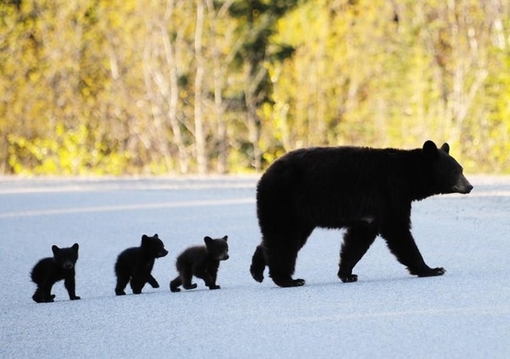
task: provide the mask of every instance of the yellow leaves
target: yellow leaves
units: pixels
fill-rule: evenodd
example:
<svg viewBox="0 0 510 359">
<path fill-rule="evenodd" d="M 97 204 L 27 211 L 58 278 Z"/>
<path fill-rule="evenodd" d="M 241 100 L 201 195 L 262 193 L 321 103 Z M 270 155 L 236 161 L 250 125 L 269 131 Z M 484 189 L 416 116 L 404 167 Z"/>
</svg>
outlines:
<svg viewBox="0 0 510 359">
<path fill-rule="evenodd" d="M 111 152 L 109 146 L 100 141 L 93 142 L 92 147 L 88 145 L 91 135 L 87 126 L 83 124 L 74 129 L 68 129 L 62 124 L 58 124 L 55 129 L 56 136 L 51 138 L 37 138 L 33 139 L 12 135 L 8 135 L 9 151 L 9 164 L 15 173 L 25 175 L 30 174 L 59 175 L 110 174 L 119 175 L 125 172 L 130 156 L 123 152 Z M 32 163 L 32 168 L 26 168 L 26 163 Z"/>
<path fill-rule="evenodd" d="M 508 47 L 510 17 L 507 6 L 500 9 L 492 3 L 475 0 L 418 2 L 410 0 L 318 0 L 303 1 L 279 20 L 267 44 L 268 53 L 252 53 L 260 57 L 260 75 L 268 70 L 269 82 L 256 102 L 260 133 L 250 133 L 246 121 L 246 89 L 261 77 L 245 76 L 241 52 L 254 35 L 245 18 L 230 16 L 222 0 L 206 10 L 202 43 L 204 76 L 202 92 L 204 129 L 212 168 L 219 152 L 227 148 L 228 171 L 248 171 L 253 164 L 253 144 L 261 150 L 264 162 L 271 162 L 284 152 L 301 146 L 349 144 L 404 147 L 418 147 L 425 138 L 451 142 L 465 168 L 481 171 L 510 171 L 510 54 Z M 196 1 L 137 0 L 57 1 L 21 1 L 21 11 L 5 0 L 0 7 L 0 139 L 9 130 L 9 154 L 0 153 L 0 161 L 16 173 L 42 173 L 61 174 L 146 172 L 193 171 L 196 166 L 194 115 L 196 60 L 195 47 Z M 269 56 L 293 46 L 292 56 Z M 488 76 L 475 87 L 477 74 L 486 72 Z M 268 14 L 260 13 L 260 21 Z"/>
</svg>

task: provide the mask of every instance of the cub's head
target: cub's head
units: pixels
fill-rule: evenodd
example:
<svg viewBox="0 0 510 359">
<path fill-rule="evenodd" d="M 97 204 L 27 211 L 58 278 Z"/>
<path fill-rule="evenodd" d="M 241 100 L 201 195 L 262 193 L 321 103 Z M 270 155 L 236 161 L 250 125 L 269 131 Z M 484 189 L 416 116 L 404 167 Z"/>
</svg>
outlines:
<svg viewBox="0 0 510 359">
<path fill-rule="evenodd" d="M 165 257 L 169 253 L 164 247 L 163 242 L 158 238 L 158 234 L 155 234 L 152 238 L 144 234 L 141 241 L 141 247 L 144 252 L 155 258 Z"/>
<path fill-rule="evenodd" d="M 52 250 L 55 262 L 61 268 L 68 270 L 73 269 L 77 261 L 78 257 L 78 252 L 79 246 L 76 242 L 72 247 L 66 248 L 60 248 L 55 245 L 52 246 Z"/>
<path fill-rule="evenodd" d="M 466 194 L 470 193 L 473 187 L 463 174 L 463 167 L 452 157 L 449 154 L 450 147 L 446 142 L 438 149 L 435 143 L 429 140 L 424 143 L 422 151 L 423 150 L 427 171 L 431 172 L 430 176 L 434 190 L 439 194 L 457 193 Z"/>
<path fill-rule="evenodd" d="M 228 249 L 228 245 L 227 241 L 228 237 L 226 235 L 222 238 L 217 239 L 213 239 L 207 235 L 204 239 L 208 253 L 216 260 L 221 261 L 229 259 Z"/>
</svg>

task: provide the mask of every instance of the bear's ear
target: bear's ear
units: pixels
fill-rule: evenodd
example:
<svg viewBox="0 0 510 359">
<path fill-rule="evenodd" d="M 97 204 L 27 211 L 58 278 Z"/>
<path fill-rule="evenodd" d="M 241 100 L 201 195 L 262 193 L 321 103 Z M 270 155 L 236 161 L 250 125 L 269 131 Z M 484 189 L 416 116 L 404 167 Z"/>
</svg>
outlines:
<svg viewBox="0 0 510 359">
<path fill-rule="evenodd" d="M 228 239 L 228 235 L 225 235 L 222 239 L 225 241 L 229 240 Z"/>
<path fill-rule="evenodd" d="M 149 237 L 148 236 L 144 234 L 143 236 L 142 234 L 141 243 L 142 245 L 149 240 Z"/>
<path fill-rule="evenodd" d="M 438 153 L 438 150 L 436 145 L 433 141 L 429 140 L 428 140 L 424 143 L 423 148 L 423 152 L 426 158 L 431 158 L 435 157 Z"/>
<path fill-rule="evenodd" d="M 444 143 L 441 147 L 441 151 L 442 149 L 445 153 L 449 154 L 450 146 L 449 147 L 448 143 Z"/>
<path fill-rule="evenodd" d="M 212 243 L 213 239 L 211 237 L 207 236 L 205 238 L 204 236 L 204 241 L 207 245 L 208 244 Z"/>
<path fill-rule="evenodd" d="M 157 233 L 155 234 L 154 235 L 155 238 L 159 238 Z"/>
<path fill-rule="evenodd" d="M 60 248 L 58 246 L 54 245 L 52 247 L 52 251 L 55 256 L 60 250 Z"/>
<path fill-rule="evenodd" d="M 71 248 L 76 252 L 78 252 L 79 248 L 79 244 L 77 243 L 75 243 Z"/>
</svg>

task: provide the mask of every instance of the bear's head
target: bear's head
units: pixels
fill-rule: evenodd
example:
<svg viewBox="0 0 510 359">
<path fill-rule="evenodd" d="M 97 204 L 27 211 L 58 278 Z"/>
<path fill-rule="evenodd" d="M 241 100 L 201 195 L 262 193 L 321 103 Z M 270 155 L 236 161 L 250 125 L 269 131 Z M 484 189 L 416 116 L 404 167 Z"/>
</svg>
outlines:
<svg viewBox="0 0 510 359">
<path fill-rule="evenodd" d="M 155 258 L 165 257 L 169 253 L 164 247 L 163 243 L 156 233 L 152 238 L 144 234 L 142 237 L 141 246 L 142 250 L 148 255 Z"/>
<path fill-rule="evenodd" d="M 72 247 L 66 248 L 60 248 L 55 245 L 52 246 L 52 250 L 54 258 L 54 260 L 58 267 L 62 268 L 66 270 L 70 270 L 74 268 L 75 265 L 78 258 L 78 252 L 79 246 L 76 242 Z"/>
<path fill-rule="evenodd" d="M 216 260 L 221 261 L 229 259 L 228 249 L 228 244 L 227 242 L 228 236 L 223 236 L 225 237 L 217 239 L 213 239 L 207 235 L 204 240 L 208 252 L 210 256 Z"/>
<path fill-rule="evenodd" d="M 427 140 L 423 146 L 423 152 L 426 166 L 426 170 L 430 175 L 431 185 L 437 194 L 459 193 L 464 194 L 470 193 L 473 187 L 463 174 L 463 168 L 449 153 L 450 147 L 446 142 L 438 149 L 436 145 L 433 141 Z"/>
</svg>

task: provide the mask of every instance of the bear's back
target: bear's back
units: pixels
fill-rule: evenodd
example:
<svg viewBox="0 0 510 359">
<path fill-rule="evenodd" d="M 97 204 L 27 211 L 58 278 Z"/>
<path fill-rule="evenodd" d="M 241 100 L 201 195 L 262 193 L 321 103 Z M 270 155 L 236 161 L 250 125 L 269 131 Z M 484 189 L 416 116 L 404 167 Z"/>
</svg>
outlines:
<svg viewBox="0 0 510 359">
<path fill-rule="evenodd" d="M 203 263 L 207 257 L 207 248 L 204 246 L 195 246 L 188 248 L 180 254 L 177 258 L 176 265 L 178 269 Z"/>
<path fill-rule="evenodd" d="M 334 228 L 340 223 L 363 218 L 372 218 L 379 215 L 391 203 L 399 203 L 405 195 L 409 184 L 407 174 L 416 152 L 406 150 L 388 149 L 375 149 L 363 147 L 316 147 L 293 151 L 283 156 L 272 164 L 260 179 L 257 188 L 257 212 L 260 226 L 265 227 L 267 223 L 273 226 L 277 218 L 284 223 L 292 223 L 300 218 L 321 227 Z"/>
<path fill-rule="evenodd" d="M 48 275 L 50 275 L 56 271 L 56 264 L 53 257 L 48 257 L 40 260 L 34 267 L 31 272 L 31 278 L 34 283 L 42 283 L 46 279 Z"/>
<path fill-rule="evenodd" d="M 139 260 L 140 247 L 132 247 L 126 249 L 119 254 L 115 266 L 115 271 L 117 274 L 122 273 L 130 273 Z"/>
</svg>

